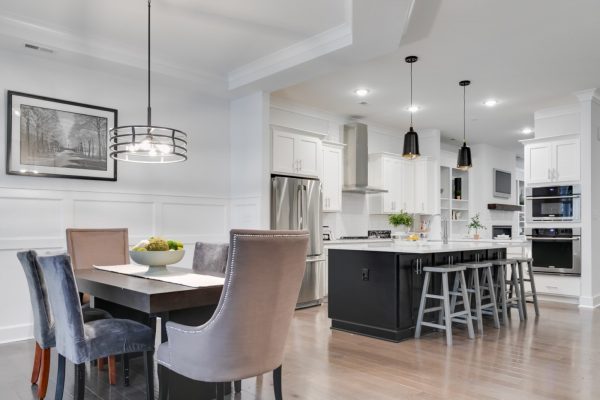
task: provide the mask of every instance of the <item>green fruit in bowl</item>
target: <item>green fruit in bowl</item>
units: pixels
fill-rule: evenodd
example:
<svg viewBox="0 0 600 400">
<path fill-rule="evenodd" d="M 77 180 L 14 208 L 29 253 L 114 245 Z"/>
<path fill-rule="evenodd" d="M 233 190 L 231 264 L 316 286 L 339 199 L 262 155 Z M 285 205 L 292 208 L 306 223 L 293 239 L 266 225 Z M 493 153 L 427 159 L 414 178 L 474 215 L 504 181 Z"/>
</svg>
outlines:
<svg viewBox="0 0 600 400">
<path fill-rule="evenodd" d="M 169 246 L 168 242 L 163 239 L 159 238 L 154 238 L 154 237 L 149 240 L 150 243 L 145 248 L 149 251 L 168 251 L 170 247 Z"/>
</svg>

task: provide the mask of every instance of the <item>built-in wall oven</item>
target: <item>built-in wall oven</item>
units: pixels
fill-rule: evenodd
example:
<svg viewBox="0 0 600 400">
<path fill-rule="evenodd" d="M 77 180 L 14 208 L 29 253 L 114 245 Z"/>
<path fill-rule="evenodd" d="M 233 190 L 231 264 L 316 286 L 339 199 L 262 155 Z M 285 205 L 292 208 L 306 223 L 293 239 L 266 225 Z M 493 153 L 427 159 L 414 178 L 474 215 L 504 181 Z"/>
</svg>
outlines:
<svg viewBox="0 0 600 400">
<path fill-rule="evenodd" d="M 581 228 L 526 228 L 525 232 L 528 241 L 530 242 L 533 261 L 533 268 L 534 272 L 552 273 L 568 275 L 580 275 L 581 271 Z"/>
<path fill-rule="evenodd" d="M 526 190 L 526 204 L 527 222 L 559 221 L 580 222 L 580 209 L 581 185 L 569 185 L 567 186 L 529 187 Z"/>
</svg>

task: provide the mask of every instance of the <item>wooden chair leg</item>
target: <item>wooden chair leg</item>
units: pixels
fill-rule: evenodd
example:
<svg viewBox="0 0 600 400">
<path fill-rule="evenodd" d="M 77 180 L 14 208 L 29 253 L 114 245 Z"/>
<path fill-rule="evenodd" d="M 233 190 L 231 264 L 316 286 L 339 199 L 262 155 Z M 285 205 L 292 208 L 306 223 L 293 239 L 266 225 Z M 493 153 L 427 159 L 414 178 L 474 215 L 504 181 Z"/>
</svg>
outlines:
<svg viewBox="0 0 600 400">
<path fill-rule="evenodd" d="M 273 373 L 274 391 L 275 399 L 277 400 L 281 400 L 283 399 L 282 392 L 282 366 L 280 366 L 274 370 Z"/>
<path fill-rule="evenodd" d="M 234 381 L 234 389 L 235 393 L 240 393 L 242 389 L 241 388 L 241 380 L 238 380 Z"/>
<path fill-rule="evenodd" d="M 475 296 L 475 312 L 477 320 L 477 327 L 479 335 L 483 336 L 483 322 L 481 294 L 480 282 L 479 275 L 479 270 L 475 268 L 472 272 L 472 276 L 474 284 Z"/>
<path fill-rule="evenodd" d="M 109 384 L 112 385 L 116 385 L 117 383 L 117 373 L 116 360 L 116 356 L 109 356 L 108 359 L 108 370 Z"/>
<path fill-rule="evenodd" d="M 63 398 L 64 387 L 65 375 L 65 357 L 60 354 L 58 354 L 57 370 L 56 381 L 55 400 L 62 400 Z"/>
<path fill-rule="evenodd" d="M 98 370 L 102 370 L 104 367 L 106 362 L 106 358 L 101 358 L 97 360 L 97 366 Z"/>
<path fill-rule="evenodd" d="M 38 397 L 40 400 L 45 398 L 46 396 L 49 378 L 51 357 L 51 349 L 42 349 L 41 362 L 41 366 L 39 378 L 38 391 Z"/>
<path fill-rule="evenodd" d="M 216 400 L 224 400 L 224 393 L 225 389 L 224 384 L 223 382 L 218 382 L 214 385 L 216 385 Z"/>
<path fill-rule="evenodd" d="M 84 400 L 85 390 L 85 375 L 86 371 L 85 367 L 86 367 L 85 363 L 84 363 L 74 365 L 75 372 L 74 383 L 74 400 Z"/>
<path fill-rule="evenodd" d="M 158 370 L 159 388 L 159 400 L 168 400 L 169 382 L 169 370 L 165 367 L 161 365 L 156 366 Z"/>
<path fill-rule="evenodd" d="M 522 305 L 523 313 L 524 318 L 527 319 L 528 315 L 527 314 L 527 305 L 525 288 L 524 273 L 522 262 L 518 262 L 517 267 L 518 276 L 517 278 L 519 286 L 520 296 L 520 301 Z"/>
<path fill-rule="evenodd" d="M 528 273 L 530 281 L 530 283 L 533 299 L 535 312 L 536 316 L 540 315 L 539 311 L 537 293 L 535 284 L 534 273 L 532 267 L 532 262 L 527 262 Z"/>
<path fill-rule="evenodd" d="M 147 400 L 154 400 L 154 367 L 153 369 L 154 364 L 153 357 L 154 351 L 145 351 L 144 354 L 144 366 L 146 378 L 146 396 Z"/>
<path fill-rule="evenodd" d="M 31 383 L 32 385 L 37 383 L 39 377 L 42 358 L 42 350 L 38 343 L 36 341 L 35 346 L 35 350 L 33 366 L 31 378 Z"/>
</svg>

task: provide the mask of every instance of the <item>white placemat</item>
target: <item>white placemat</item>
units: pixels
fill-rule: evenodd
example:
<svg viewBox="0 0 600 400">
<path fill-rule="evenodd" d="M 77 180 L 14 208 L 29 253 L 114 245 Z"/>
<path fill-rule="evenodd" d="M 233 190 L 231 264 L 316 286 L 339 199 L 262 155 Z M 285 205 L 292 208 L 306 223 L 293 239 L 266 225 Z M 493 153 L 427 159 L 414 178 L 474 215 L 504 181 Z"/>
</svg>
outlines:
<svg viewBox="0 0 600 400">
<path fill-rule="evenodd" d="M 197 288 L 201 287 L 222 286 L 224 282 L 224 278 L 207 275 L 203 275 L 190 272 L 182 268 L 173 268 L 169 267 L 163 268 L 154 268 L 150 271 L 150 267 L 136 264 L 127 264 L 125 265 L 101 266 L 94 265 L 94 268 L 105 271 L 129 275 L 172 283 Z"/>
</svg>

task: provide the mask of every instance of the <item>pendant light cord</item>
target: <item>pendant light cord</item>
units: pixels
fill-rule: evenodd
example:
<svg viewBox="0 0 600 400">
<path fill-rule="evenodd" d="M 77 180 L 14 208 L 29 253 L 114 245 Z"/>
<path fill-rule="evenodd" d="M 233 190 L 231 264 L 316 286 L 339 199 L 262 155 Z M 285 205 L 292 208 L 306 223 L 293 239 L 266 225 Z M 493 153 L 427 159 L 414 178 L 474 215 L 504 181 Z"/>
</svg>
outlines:
<svg viewBox="0 0 600 400">
<path fill-rule="evenodd" d="M 465 144 L 466 142 L 466 86 L 463 86 L 463 140 Z"/>
<path fill-rule="evenodd" d="M 410 82 L 411 80 L 410 99 L 411 108 L 410 115 L 410 125 L 412 129 L 413 123 L 413 111 L 414 113 L 413 104 L 413 63 L 410 63 Z"/>
<path fill-rule="evenodd" d="M 148 100 L 147 98 L 148 103 L 147 108 L 147 125 L 151 127 L 151 75 L 150 68 L 151 46 L 151 0 L 148 0 L 148 29 L 147 36 L 148 34 L 147 48 L 148 56 L 147 65 L 148 71 L 147 75 L 148 93 Z"/>
</svg>

